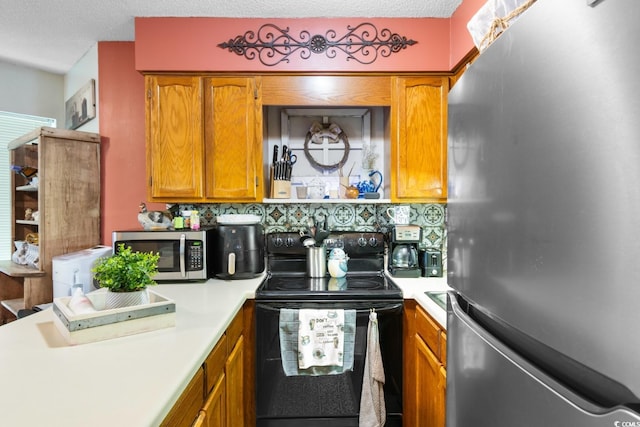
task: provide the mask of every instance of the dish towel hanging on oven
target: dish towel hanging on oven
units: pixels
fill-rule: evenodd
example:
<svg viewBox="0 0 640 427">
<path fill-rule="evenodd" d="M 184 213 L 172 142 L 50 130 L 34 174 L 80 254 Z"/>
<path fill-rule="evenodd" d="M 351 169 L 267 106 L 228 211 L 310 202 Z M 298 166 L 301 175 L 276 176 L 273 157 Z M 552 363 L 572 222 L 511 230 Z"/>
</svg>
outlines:
<svg viewBox="0 0 640 427">
<path fill-rule="evenodd" d="M 306 369 L 315 366 L 337 366 L 342 367 L 343 363 L 344 341 L 344 310 L 340 309 L 321 310 L 311 309 L 300 309 L 299 314 L 298 349 L 298 360 L 299 368 Z"/>
<path fill-rule="evenodd" d="M 280 309 L 279 328 L 280 348 L 283 370 L 286 376 L 305 375 L 324 375 L 339 374 L 353 369 L 356 321 L 356 314 L 355 310 L 334 309 L 330 310 L 290 309 Z"/>
<path fill-rule="evenodd" d="M 386 411 L 384 395 L 384 390 L 385 376 L 381 354 L 379 339 L 379 334 L 377 317 L 377 313 L 372 309 L 369 316 L 369 322 L 367 332 L 367 348 L 364 368 L 362 392 L 360 405 L 359 422 L 359 427 L 383 427 L 386 420 Z"/>
</svg>

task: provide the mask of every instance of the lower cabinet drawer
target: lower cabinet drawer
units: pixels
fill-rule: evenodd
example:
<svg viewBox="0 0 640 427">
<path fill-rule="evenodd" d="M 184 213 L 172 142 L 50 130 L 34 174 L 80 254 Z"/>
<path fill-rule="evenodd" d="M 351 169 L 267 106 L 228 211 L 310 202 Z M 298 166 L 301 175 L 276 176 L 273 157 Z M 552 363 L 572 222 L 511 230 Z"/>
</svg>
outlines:
<svg viewBox="0 0 640 427">
<path fill-rule="evenodd" d="M 214 348 L 207 357 L 204 363 L 206 387 L 205 391 L 205 395 L 211 392 L 218 379 L 223 372 L 229 349 L 227 347 L 228 340 L 225 333 L 220 339 Z"/>
<path fill-rule="evenodd" d="M 417 332 L 425 342 L 430 349 L 436 356 L 440 360 L 442 356 L 441 345 L 441 335 L 442 329 L 426 312 L 422 307 L 418 306 L 416 310 L 416 330 Z"/>
<path fill-rule="evenodd" d="M 192 426 L 204 404 L 204 369 L 200 367 L 172 409 L 161 424 L 161 426 L 172 427 Z"/>
</svg>

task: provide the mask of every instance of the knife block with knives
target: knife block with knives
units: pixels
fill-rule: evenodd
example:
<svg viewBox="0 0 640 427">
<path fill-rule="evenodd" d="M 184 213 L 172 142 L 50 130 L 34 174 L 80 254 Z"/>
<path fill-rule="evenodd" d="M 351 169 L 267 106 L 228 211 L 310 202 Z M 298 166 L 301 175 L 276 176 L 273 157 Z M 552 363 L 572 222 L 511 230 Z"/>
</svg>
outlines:
<svg viewBox="0 0 640 427">
<path fill-rule="evenodd" d="M 287 146 L 283 145 L 282 157 L 278 158 L 278 151 L 279 147 L 275 144 L 273 151 L 273 160 L 270 169 L 270 197 L 277 199 L 286 199 L 291 198 L 291 179 L 292 167 L 295 162 L 297 157 L 291 153 Z"/>
</svg>

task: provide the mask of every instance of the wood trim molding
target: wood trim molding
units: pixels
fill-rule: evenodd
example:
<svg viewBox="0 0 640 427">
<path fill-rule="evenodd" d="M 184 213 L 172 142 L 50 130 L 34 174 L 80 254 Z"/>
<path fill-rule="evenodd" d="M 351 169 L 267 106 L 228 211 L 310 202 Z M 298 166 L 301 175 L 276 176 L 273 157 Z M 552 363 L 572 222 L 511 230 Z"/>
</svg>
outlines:
<svg viewBox="0 0 640 427">
<path fill-rule="evenodd" d="M 475 47 L 473 47 L 468 54 L 463 57 L 454 67 L 451 72 L 452 74 L 449 79 L 449 91 L 459 79 L 466 70 L 477 58 L 480 54 L 479 50 Z"/>
</svg>

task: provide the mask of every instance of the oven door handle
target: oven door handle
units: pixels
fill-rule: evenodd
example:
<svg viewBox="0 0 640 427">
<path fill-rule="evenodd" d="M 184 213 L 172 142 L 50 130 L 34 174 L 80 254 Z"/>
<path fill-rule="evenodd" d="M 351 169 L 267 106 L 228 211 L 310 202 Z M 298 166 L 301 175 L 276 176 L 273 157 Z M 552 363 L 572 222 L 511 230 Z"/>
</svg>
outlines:
<svg viewBox="0 0 640 427">
<path fill-rule="evenodd" d="M 380 315 L 397 312 L 403 310 L 403 302 L 394 303 L 382 302 L 368 302 L 360 301 L 349 303 L 344 301 L 327 303 L 315 303 L 308 301 L 301 302 L 299 301 L 280 301 L 278 302 L 256 302 L 256 308 L 273 312 L 278 312 L 282 309 L 325 309 L 329 308 L 349 310 L 355 310 L 357 315 L 368 314 L 373 308 Z"/>
<path fill-rule="evenodd" d="M 391 303 L 380 307 L 376 307 L 373 303 L 370 308 L 366 308 L 362 309 L 360 308 L 356 309 L 356 314 L 367 314 L 373 310 L 377 311 L 378 315 L 382 315 L 393 312 L 396 312 L 403 309 L 403 303 Z"/>
</svg>

